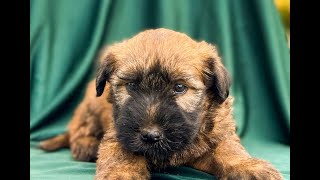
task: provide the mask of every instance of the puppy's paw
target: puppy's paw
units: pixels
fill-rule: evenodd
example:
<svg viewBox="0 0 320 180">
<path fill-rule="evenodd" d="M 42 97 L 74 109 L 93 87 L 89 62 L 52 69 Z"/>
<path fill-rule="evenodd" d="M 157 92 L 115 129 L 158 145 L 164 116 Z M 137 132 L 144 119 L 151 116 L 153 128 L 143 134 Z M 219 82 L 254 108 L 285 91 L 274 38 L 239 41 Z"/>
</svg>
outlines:
<svg viewBox="0 0 320 180">
<path fill-rule="evenodd" d="M 145 172 L 141 173 L 132 171 L 128 171 L 119 169 L 119 170 L 103 174 L 99 173 L 96 175 L 95 180 L 146 180 L 150 179 L 150 177 L 149 172 Z"/>
<path fill-rule="evenodd" d="M 82 161 L 92 162 L 96 161 L 97 157 L 97 153 L 99 144 L 99 141 L 94 137 L 82 137 L 77 139 L 73 142 L 72 142 L 70 147 L 72 156 L 75 160 Z"/>
<path fill-rule="evenodd" d="M 224 180 L 275 180 L 282 180 L 283 178 L 279 172 L 269 163 L 265 161 L 253 158 L 248 160 L 244 161 L 237 165 L 229 169 L 226 173 L 221 179 Z"/>
</svg>

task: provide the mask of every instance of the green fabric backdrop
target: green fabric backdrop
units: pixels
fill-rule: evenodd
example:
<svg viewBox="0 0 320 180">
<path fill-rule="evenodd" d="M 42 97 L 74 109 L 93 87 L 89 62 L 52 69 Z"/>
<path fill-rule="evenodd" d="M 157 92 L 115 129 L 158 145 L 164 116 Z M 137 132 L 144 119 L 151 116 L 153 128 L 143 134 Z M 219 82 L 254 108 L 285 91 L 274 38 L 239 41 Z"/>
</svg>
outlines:
<svg viewBox="0 0 320 180">
<path fill-rule="evenodd" d="M 37 141 L 64 132 L 67 124 L 74 110 L 83 97 L 86 84 L 95 74 L 95 66 L 94 59 L 102 46 L 128 38 L 145 29 L 163 27 L 186 33 L 194 39 L 203 40 L 217 45 L 224 62 L 232 77 L 231 95 L 235 97 L 234 113 L 238 128 L 238 133 L 242 138 L 242 142 L 252 156 L 268 160 L 281 171 L 285 179 L 290 179 L 290 147 L 289 143 L 290 135 L 290 55 L 281 21 L 272 0 L 248 0 L 244 1 L 234 0 L 204 0 L 195 2 L 191 0 L 132 0 L 31 0 L 30 5 L 30 141 L 30 179 L 92 179 L 95 172 L 95 163 L 76 162 L 72 160 L 69 150 L 65 149 L 51 153 L 44 152 L 36 148 Z M 209 179 L 214 177 L 187 167 L 169 168 L 166 173 L 154 173 L 153 178 L 184 179 Z"/>
</svg>

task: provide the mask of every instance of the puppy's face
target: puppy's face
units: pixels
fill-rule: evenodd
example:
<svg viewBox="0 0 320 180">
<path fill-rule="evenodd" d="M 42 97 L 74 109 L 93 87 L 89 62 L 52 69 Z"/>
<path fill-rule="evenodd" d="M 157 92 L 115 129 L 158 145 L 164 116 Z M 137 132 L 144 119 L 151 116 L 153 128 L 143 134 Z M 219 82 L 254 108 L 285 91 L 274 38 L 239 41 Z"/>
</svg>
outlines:
<svg viewBox="0 0 320 180">
<path fill-rule="evenodd" d="M 114 120 L 118 139 L 125 149 L 145 156 L 154 163 L 161 162 L 168 160 L 173 153 L 183 150 L 186 146 L 192 142 L 204 125 L 208 115 L 208 111 L 212 104 L 220 104 L 227 98 L 230 84 L 230 80 L 228 75 L 219 58 L 215 48 L 204 42 L 199 43 L 191 39 L 184 34 L 164 29 L 158 29 L 145 31 L 126 41 L 114 45 L 108 48 L 102 61 L 98 74 L 96 83 L 97 87 L 97 97 L 103 93 L 106 82 L 110 82 L 109 99 L 113 103 L 114 113 Z"/>
</svg>

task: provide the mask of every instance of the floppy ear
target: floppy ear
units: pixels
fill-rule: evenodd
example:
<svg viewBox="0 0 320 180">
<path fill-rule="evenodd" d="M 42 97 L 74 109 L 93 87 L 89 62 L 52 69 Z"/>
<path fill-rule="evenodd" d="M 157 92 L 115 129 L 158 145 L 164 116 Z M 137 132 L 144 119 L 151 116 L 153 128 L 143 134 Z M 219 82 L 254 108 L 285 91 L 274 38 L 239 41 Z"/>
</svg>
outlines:
<svg viewBox="0 0 320 180">
<path fill-rule="evenodd" d="M 114 62 L 114 56 L 111 54 L 110 54 L 106 56 L 102 62 L 98 70 L 98 72 L 96 76 L 96 89 L 97 97 L 101 96 L 103 94 L 106 83 L 106 82 L 110 80 L 111 73 L 114 71 L 114 66 L 113 68 Z"/>
<path fill-rule="evenodd" d="M 216 98 L 218 103 L 222 103 L 226 100 L 229 95 L 229 91 L 231 83 L 231 79 L 229 74 L 226 69 L 220 61 L 220 59 L 210 58 L 206 61 L 207 66 L 205 72 L 204 72 L 209 94 L 213 94 L 215 98 Z"/>
</svg>

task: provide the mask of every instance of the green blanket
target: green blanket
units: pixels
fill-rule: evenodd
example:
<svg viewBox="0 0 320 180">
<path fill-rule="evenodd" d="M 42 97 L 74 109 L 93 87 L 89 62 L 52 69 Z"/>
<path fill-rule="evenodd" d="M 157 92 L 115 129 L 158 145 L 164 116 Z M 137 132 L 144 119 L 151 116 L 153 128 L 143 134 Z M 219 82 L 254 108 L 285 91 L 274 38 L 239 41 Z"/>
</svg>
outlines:
<svg viewBox="0 0 320 180">
<path fill-rule="evenodd" d="M 68 148 L 52 153 L 48 153 L 36 148 L 37 141 L 64 132 L 74 110 L 83 97 L 86 84 L 95 74 L 95 59 L 98 51 L 105 45 L 128 38 L 145 29 L 163 27 L 186 33 L 194 39 L 203 40 L 217 45 L 224 62 L 232 77 L 231 95 L 235 97 L 234 112 L 239 134 L 244 145 L 252 156 L 268 160 L 281 172 L 286 179 L 290 179 L 290 146 L 289 142 L 290 132 L 290 54 L 281 20 L 272 0 L 254 0 L 242 1 L 220 0 L 205 0 L 197 2 L 190 0 L 137 0 L 133 1 L 119 0 L 57 0 L 51 1 L 31 0 L 30 5 L 30 106 L 30 179 L 92 179 L 95 173 L 95 164 L 73 161 Z M 211 175 L 187 167 L 169 168 L 164 173 L 153 173 L 152 178 L 175 179 L 213 179 Z"/>
</svg>

